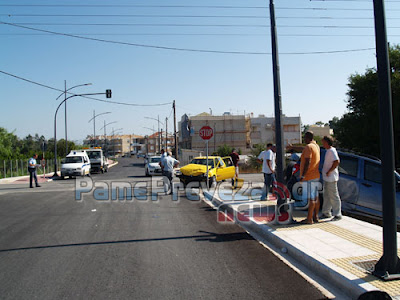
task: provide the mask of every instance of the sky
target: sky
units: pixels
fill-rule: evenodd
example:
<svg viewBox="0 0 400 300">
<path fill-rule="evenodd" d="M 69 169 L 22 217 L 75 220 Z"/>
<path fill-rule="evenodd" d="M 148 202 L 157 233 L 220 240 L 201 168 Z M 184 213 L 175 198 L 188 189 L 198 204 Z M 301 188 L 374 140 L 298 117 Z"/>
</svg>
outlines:
<svg viewBox="0 0 400 300">
<path fill-rule="evenodd" d="M 109 113 L 96 117 L 96 134 L 103 134 L 103 123 L 114 123 L 107 126 L 107 134 L 114 130 L 121 133 L 146 135 L 157 129 L 157 116 L 163 123 L 168 117 L 168 128 L 173 129 L 172 101 L 176 100 L 178 122 L 184 113 L 191 115 L 212 111 L 214 115 L 229 113 L 274 116 L 272 64 L 268 1 L 254 0 L 241 1 L 237 0 L 79 0 L 50 1 L 40 0 L 2 0 L 0 7 L 0 71 L 54 88 L 55 91 L 0 72 L 0 126 L 22 138 L 29 134 L 39 134 L 51 139 L 54 135 L 54 114 L 63 96 L 57 101 L 66 80 L 67 88 L 86 83 L 93 84 L 70 90 L 76 93 L 104 93 L 106 89 L 112 89 L 112 99 L 106 99 L 104 95 L 92 96 L 105 102 L 77 97 L 69 99 L 67 104 L 68 138 L 78 141 L 93 133 L 93 110 L 96 114 Z M 303 124 L 312 124 L 318 121 L 328 122 L 335 116 L 339 117 L 346 113 L 347 83 L 350 76 L 376 66 L 372 0 L 321 1 L 297 0 L 275 0 L 281 82 L 283 113 L 288 116 L 301 116 Z M 400 44 L 400 0 L 387 0 L 386 5 L 388 40 L 391 44 Z M 57 114 L 57 138 L 64 138 L 64 105 Z M 121 105 L 110 101 L 130 104 Z M 353 50 L 349 52 L 328 52 Z"/>
</svg>

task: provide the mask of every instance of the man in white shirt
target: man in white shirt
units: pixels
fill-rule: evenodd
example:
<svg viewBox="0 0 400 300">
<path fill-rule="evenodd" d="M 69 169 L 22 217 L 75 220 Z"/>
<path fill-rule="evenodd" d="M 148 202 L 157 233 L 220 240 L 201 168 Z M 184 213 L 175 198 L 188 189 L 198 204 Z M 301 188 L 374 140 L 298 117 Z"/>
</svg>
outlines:
<svg viewBox="0 0 400 300">
<path fill-rule="evenodd" d="M 36 187 L 40 187 L 40 185 L 38 183 L 38 181 L 36 171 L 37 165 L 38 167 L 36 160 L 38 156 L 36 155 L 38 154 L 34 154 L 32 158 L 29 159 L 28 164 L 28 169 L 30 176 L 30 188 L 33 188 L 33 179 L 34 179 Z"/>
<path fill-rule="evenodd" d="M 323 146 L 326 150 L 325 158 L 324 163 L 322 170 L 323 182 L 324 180 L 323 192 L 324 200 L 321 219 L 331 218 L 333 213 L 334 218 L 331 220 L 336 221 L 342 219 L 341 208 L 341 200 L 339 195 L 337 183 L 339 179 L 338 164 L 339 166 L 340 160 L 338 154 L 336 150 L 333 146 L 333 141 L 331 137 L 325 136 L 322 140 Z"/>
<path fill-rule="evenodd" d="M 167 154 L 168 155 L 161 159 L 160 163 L 161 163 L 163 177 L 164 179 L 164 190 L 166 194 L 167 194 L 169 190 L 169 194 L 172 194 L 172 185 L 173 169 L 179 165 L 179 161 L 173 158 L 171 152 L 166 152 Z"/>
<path fill-rule="evenodd" d="M 264 175 L 264 183 L 265 185 L 263 193 L 261 200 L 265 200 L 266 198 L 268 201 L 268 194 L 271 186 L 274 181 L 276 181 L 275 176 L 276 156 L 274 152 L 274 148 L 272 144 L 268 143 L 270 144 L 267 144 L 267 150 L 262 151 L 258 157 L 257 160 L 258 158 L 259 163 L 262 163 L 262 172 Z"/>
</svg>

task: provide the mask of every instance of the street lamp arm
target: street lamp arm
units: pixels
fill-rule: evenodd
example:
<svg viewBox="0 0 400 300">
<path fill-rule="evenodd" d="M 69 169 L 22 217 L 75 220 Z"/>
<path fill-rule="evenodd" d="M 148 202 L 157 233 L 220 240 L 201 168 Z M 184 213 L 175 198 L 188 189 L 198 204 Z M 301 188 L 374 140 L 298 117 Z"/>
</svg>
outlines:
<svg viewBox="0 0 400 300">
<path fill-rule="evenodd" d="M 164 126 L 164 123 L 155 118 L 149 117 L 144 117 L 144 118 L 153 120 L 157 121 Z"/>
<path fill-rule="evenodd" d="M 97 117 L 101 115 L 109 114 L 112 112 L 106 112 L 98 114 L 97 115 L 91 118 L 88 122 L 89 123 Z"/>
<path fill-rule="evenodd" d="M 56 99 L 57 100 L 63 95 L 67 92 L 75 88 L 85 86 L 92 85 L 92 83 L 85 83 L 87 84 L 82 84 L 74 86 L 61 93 Z"/>
<path fill-rule="evenodd" d="M 106 126 L 113 124 L 118 122 L 119 121 L 115 121 L 111 122 L 107 124 L 104 125 L 100 130 L 104 129 Z"/>
</svg>

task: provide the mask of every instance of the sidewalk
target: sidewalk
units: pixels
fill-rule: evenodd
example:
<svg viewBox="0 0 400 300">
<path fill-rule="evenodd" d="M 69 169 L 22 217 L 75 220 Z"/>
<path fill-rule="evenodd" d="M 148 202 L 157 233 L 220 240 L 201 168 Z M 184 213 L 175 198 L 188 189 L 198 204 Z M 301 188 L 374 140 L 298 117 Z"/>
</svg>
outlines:
<svg viewBox="0 0 400 300">
<path fill-rule="evenodd" d="M 366 291 L 379 290 L 385 291 L 395 299 L 400 299 L 400 281 L 382 281 L 366 272 L 373 267 L 382 254 L 382 228 L 375 225 L 345 216 L 339 221 L 327 221 L 321 220 L 318 224 L 308 225 L 297 224 L 285 225 L 273 224 L 276 200 L 264 201 L 252 200 L 238 191 L 218 193 L 211 190 L 203 193 L 207 203 L 215 208 L 219 208 L 218 219 L 223 222 L 235 222 L 259 240 L 269 243 L 308 269 L 313 273 L 342 291 L 350 297 L 354 299 Z M 258 174 L 247 174 L 240 176 L 247 181 L 254 181 L 260 183 L 263 177 Z M 306 217 L 306 211 L 293 211 L 293 216 L 296 221 L 300 221 Z M 398 233 L 398 244 L 400 241 L 400 237 Z"/>
<path fill-rule="evenodd" d="M 29 174 L 24 176 L 12 177 L 0 179 L 0 184 L 25 184 L 29 183 L 30 178 Z M 38 181 L 39 184 L 45 182 L 49 182 L 53 180 L 52 177 L 54 173 L 55 172 L 50 172 L 52 173 L 46 173 L 44 178 L 42 173 L 37 175 Z M 118 164 L 118 161 L 108 160 L 109 166 L 109 168 L 113 167 Z M 58 170 L 57 174 L 60 175 L 60 173 Z"/>
</svg>

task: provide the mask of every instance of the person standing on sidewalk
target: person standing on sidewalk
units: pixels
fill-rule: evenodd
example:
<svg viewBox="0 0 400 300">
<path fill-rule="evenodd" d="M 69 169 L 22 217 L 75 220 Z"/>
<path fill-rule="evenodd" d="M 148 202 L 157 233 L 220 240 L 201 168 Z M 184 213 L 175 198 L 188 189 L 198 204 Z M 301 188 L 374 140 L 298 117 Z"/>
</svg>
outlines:
<svg viewBox="0 0 400 300">
<path fill-rule="evenodd" d="M 35 153 L 32 158 L 29 159 L 28 164 L 28 169 L 30 176 L 30 188 L 33 188 L 33 179 L 34 179 L 36 187 L 40 187 L 40 185 L 38 183 L 37 175 L 36 171 L 38 166 L 36 160 L 38 156 L 36 153 Z"/>
<path fill-rule="evenodd" d="M 173 158 L 171 152 L 167 152 L 167 156 L 164 157 L 161 161 L 162 172 L 164 183 L 164 190 L 166 194 L 172 194 L 173 192 L 172 185 L 173 173 L 173 169 L 179 165 L 179 161 Z"/>
<path fill-rule="evenodd" d="M 240 159 L 239 155 L 235 150 L 235 148 L 233 148 L 231 153 L 230 156 L 232 159 L 233 164 L 235 168 L 235 176 L 232 180 L 232 186 L 234 186 L 235 182 L 236 179 L 237 181 L 239 174 L 239 168 L 238 163 Z"/>
<path fill-rule="evenodd" d="M 332 137 L 324 136 L 322 140 L 323 146 L 326 150 L 325 158 L 324 163 L 322 170 L 322 174 L 324 182 L 323 186 L 323 190 L 324 200 L 321 219 L 327 219 L 332 217 L 332 212 L 334 217 L 332 221 L 336 221 L 342 219 L 341 208 L 341 200 L 339 195 L 337 183 L 338 183 L 339 177 L 338 167 L 340 163 L 340 159 L 336 150 L 333 146 L 333 142 Z"/>
<path fill-rule="evenodd" d="M 303 188 L 303 193 L 307 191 L 308 203 L 309 201 L 308 214 L 307 219 L 305 219 L 300 223 L 307 224 L 311 224 L 319 222 L 318 216 L 319 212 L 320 204 L 319 200 L 318 189 L 320 178 L 319 168 L 320 158 L 320 148 L 315 141 L 313 132 L 309 131 L 305 133 L 304 138 L 306 145 L 302 152 L 300 170 L 300 182 L 304 182 L 307 183 L 306 189 Z"/>
<path fill-rule="evenodd" d="M 262 163 L 262 172 L 264 175 L 264 190 L 261 199 L 262 200 L 268 199 L 268 195 L 272 184 L 275 180 L 276 182 L 275 175 L 276 157 L 274 151 L 273 152 L 274 146 L 270 143 L 269 143 L 266 150 L 262 151 L 259 155 L 257 159 L 259 163 Z"/>
</svg>

